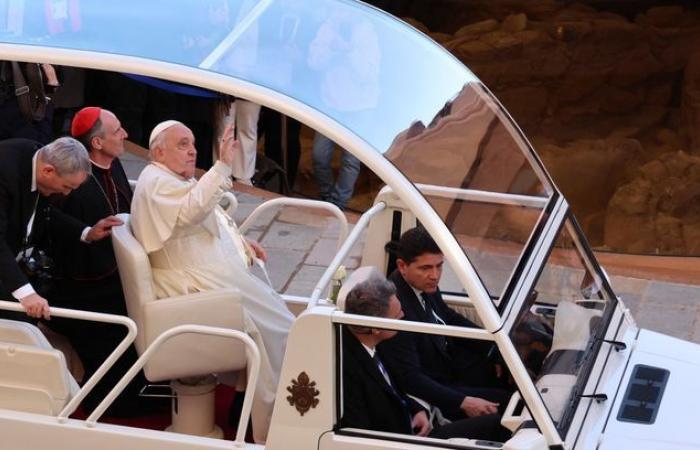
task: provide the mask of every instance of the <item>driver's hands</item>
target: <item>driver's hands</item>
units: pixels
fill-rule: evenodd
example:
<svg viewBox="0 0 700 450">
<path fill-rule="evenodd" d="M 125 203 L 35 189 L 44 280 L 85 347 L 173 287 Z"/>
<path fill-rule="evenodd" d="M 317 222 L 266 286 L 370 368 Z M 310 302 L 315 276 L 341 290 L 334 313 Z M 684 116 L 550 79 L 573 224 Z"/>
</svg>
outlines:
<svg viewBox="0 0 700 450">
<path fill-rule="evenodd" d="M 47 320 L 51 319 L 50 318 L 49 307 L 48 301 L 39 295 L 35 293 L 33 293 L 19 300 L 27 315 L 34 318 L 43 318 Z"/>
<path fill-rule="evenodd" d="M 467 417 L 475 417 L 497 413 L 499 404 L 481 398 L 466 396 L 459 408 L 464 412 Z"/>
<path fill-rule="evenodd" d="M 426 411 L 422 410 L 414 415 L 412 421 L 411 425 L 415 435 L 423 437 L 428 435 L 432 431 L 432 427 Z"/>
<path fill-rule="evenodd" d="M 122 220 L 114 216 L 109 216 L 102 219 L 95 224 L 91 228 L 85 237 L 88 242 L 93 242 L 98 241 L 107 237 L 111 234 L 111 227 L 118 226 L 123 224 Z"/>
</svg>

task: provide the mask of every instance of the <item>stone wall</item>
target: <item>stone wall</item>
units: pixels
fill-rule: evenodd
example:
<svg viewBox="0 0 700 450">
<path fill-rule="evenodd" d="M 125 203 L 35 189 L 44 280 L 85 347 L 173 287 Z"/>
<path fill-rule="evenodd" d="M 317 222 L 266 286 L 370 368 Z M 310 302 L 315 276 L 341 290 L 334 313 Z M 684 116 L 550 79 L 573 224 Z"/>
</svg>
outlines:
<svg viewBox="0 0 700 450">
<path fill-rule="evenodd" d="M 433 30 L 414 18 L 405 19 L 434 38 L 464 62 L 496 94 L 528 136 L 569 201 L 593 245 L 616 251 L 673 254 L 700 254 L 700 68 L 700 8 L 669 2 L 635 11 L 630 1 L 624 15 L 579 4 L 548 0 L 482 1 L 448 2 L 451 8 L 435 7 L 428 16 Z"/>
</svg>

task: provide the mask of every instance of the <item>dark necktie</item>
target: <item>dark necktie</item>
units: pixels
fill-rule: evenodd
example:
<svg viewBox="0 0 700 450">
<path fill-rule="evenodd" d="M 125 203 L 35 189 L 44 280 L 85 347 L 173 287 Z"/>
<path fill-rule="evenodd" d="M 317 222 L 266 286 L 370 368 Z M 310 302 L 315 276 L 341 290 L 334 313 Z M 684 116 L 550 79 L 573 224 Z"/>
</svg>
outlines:
<svg viewBox="0 0 700 450">
<path fill-rule="evenodd" d="M 400 402 L 404 411 L 409 425 L 409 429 L 412 429 L 412 417 L 408 408 L 407 403 L 403 396 L 398 393 L 392 383 L 389 375 L 379 356 L 378 352 L 375 351 L 374 355 L 372 358 L 376 365 L 386 382 L 390 390 L 393 394 Z"/>
<path fill-rule="evenodd" d="M 428 322 L 434 324 L 439 324 L 444 325 L 445 323 L 435 312 L 432 306 L 432 300 L 429 295 L 424 292 L 420 293 L 426 313 L 426 317 Z M 437 343 L 440 349 L 447 351 L 447 346 L 448 342 L 445 336 L 439 335 L 433 335 L 433 338 Z"/>
</svg>

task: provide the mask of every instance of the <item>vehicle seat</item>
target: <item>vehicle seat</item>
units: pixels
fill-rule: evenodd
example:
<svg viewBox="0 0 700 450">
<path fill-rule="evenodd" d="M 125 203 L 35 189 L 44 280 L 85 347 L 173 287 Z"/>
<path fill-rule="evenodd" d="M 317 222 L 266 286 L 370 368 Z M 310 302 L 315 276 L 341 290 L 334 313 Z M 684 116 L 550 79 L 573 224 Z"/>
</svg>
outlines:
<svg viewBox="0 0 700 450">
<path fill-rule="evenodd" d="M 562 301 L 557 305 L 551 349 L 544 361 L 542 370 L 543 376 L 535 383 L 555 423 L 560 420 L 575 384 L 581 359 L 588 345 L 591 334 L 591 327 L 598 322 L 602 312 L 597 309 L 586 308 L 570 301 Z"/>
<path fill-rule="evenodd" d="M 53 348 L 38 328 L 28 323 L 0 319 L 0 408 L 26 412 L 50 415 L 57 415 L 78 391 L 79 386 L 69 372 L 63 353 Z"/>
<path fill-rule="evenodd" d="M 243 330 L 244 311 L 240 302 L 240 292 L 234 288 L 219 289 L 174 297 L 159 299 L 155 297 L 151 268 L 148 256 L 131 231 L 129 214 L 119 214 L 125 225 L 112 228 L 112 239 L 124 293 L 128 314 L 135 322 L 139 330 L 135 342 L 136 351 L 141 355 L 158 336 L 169 329 L 179 325 L 192 324 Z M 215 382 L 202 382 L 208 375 L 237 371 L 246 367 L 245 347 L 241 342 L 226 338 L 195 334 L 183 334 L 174 337 L 162 345 L 144 367 L 145 376 L 151 381 L 178 380 L 171 383 L 177 399 L 173 408 L 173 431 L 198 435 L 219 436 L 220 431 L 214 425 L 214 394 Z M 211 396 L 206 402 L 202 402 L 201 395 Z"/>
<path fill-rule="evenodd" d="M 358 284 L 372 278 L 385 278 L 378 268 L 374 266 L 362 266 L 354 270 L 346 279 L 343 283 L 338 293 L 336 304 L 339 310 L 344 311 L 345 301 L 348 293 Z"/>
</svg>

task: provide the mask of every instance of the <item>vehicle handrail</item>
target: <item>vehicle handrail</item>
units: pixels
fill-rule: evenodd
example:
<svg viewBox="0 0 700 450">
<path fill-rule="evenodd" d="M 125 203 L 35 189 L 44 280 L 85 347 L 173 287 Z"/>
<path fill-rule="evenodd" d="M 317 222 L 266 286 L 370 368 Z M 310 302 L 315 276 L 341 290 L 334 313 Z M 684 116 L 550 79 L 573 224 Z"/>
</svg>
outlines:
<svg viewBox="0 0 700 450">
<path fill-rule="evenodd" d="M 175 326 L 163 332 L 149 345 L 137 360 L 99 404 L 86 420 L 87 427 L 94 427 L 96 422 L 127 385 L 145 365 L 157 349 L 168 340 L 177 335 L 189 333 L 201 334 L 224 337 L 240 340 L 245 344 L 249 373 L 247 383 L 248 388 L 244 397 L 240 421 L 238 425 L 236 436 L 236 443 L 243 443 L 252 406 L 254 391 L 258 378 L 260 366 L 260 353 L 254 341 L 244 332 L 237 330 L 193 324 Z"/>
<path fill-rule="evenodd" d="M 352 247 L 373 217 L 386 208 L 385 202 L 378 202 L 364 213 L 360 218 L 356 224 L 348 237 L 339 248 L 330 264 L 316 285 L 309 300 L 307 309 L 310 309 L 317 305 L 318 301 L 323 290 L 325 289 L 340 265 L 348 255 Z"/>
<path fill-rule="evenodd" d="M 137 333 L 137 326 L 133 320 L 125 316 L 64 308 L 50 307 L 49 310 L 51 316 L 73 319 L 84 320 L 106 323 L 111 323 L 125 326 L 128 330 L 126 335 L 119 344 L 98 368 L 94 373 L 83 385 L 77 393 L 60 412 L 57 417 L 60 422 L 65 422 L 69 415 L 73 413 L 80 403 L 85 397 L 102 378 L 105 374 L 123 354 L 134 341 Z M 0 310 L 6 310 L 20 312 L 24 312 L 23 307 L 17 302 L 0 300 Z"/>
<path fill-rule="evenodd" d="M 506 193 L 493 192 L 475 189 L 451 187 L 425 184 L 415 184 L 416 188 L 424 195 L 481 203 L 486 203 L 528 207 L 541 209 L 545 207 L 549 201 L 549 197 L 544 197 L 533 195 L 529 195 Z M 384 186 L 378 195 L 384 194 L 393 193 L 393 189 L 389 186 Z"/>
<path fill-rule="evenodd" d="M 419 333 L 481 340 L 494 341 L 494 335 L 483 328 L 472 328 L 460 326 L 447 325 L 395 319 L 346 313 L 338 310 L 333 312 L 331 316 L 331 321 L 338 324 L 351 325 L 384 329 Z"/>
<path fill-rule="evenodd" d="M 264 202 L 254 209 L 239 227 L 240 233 L 245 234 L 248 229 L 263 212 L 271 208 L 287 206 L 293 206 L 311 208 L 325 210 L 333 214 L 340 221 L 340 227 L 337 246 L 336 248 L 340 248 L 343 242 L 346 238 L 348 234 L 348 226 L 347 219 L 341 210 L 336 205 L 324 201 L 284 197 L 269 200 Z"/>
</svg>

